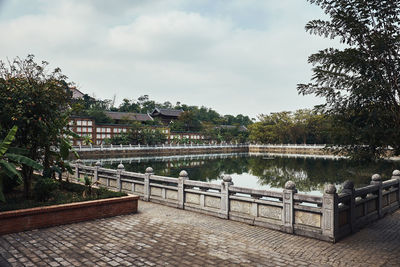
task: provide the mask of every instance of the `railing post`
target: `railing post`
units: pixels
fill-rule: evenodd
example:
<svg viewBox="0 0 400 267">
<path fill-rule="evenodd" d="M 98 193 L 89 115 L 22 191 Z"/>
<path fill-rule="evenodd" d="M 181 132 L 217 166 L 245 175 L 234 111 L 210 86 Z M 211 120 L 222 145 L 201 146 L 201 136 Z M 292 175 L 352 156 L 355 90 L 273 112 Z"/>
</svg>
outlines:
<svg viewBox="0 0 400 267">
<path fill-rule="evenodd" d="M 342 193 L 344 193 L 350 195 L 349 210 L 349 214 L 348 218 L 349 222 L 348 222 L 351 228 L 351 230 L 353 233 L 357 231 L 355 223 L 356 214 L 355 205 L 355 192 L 354 183 L 351 181 L 348 180 L 343 183 L 343 188 Z"/>
<path fill-rule="evenodd" d="M 185 194 L 184 190 L 185 186 L 185 180 L 189 179 L 188 177 L 188 173 L 184 170 L 183 170 L 179 173 L 178 184 L 178 208 L 183 209 L 184 209 L 185 198 Z"/>
<path fill-rule="evenodd" d="M 335 185 L 329 183 L 325 188 L 323 196 L 322 215 L 322 235 L 329 238 L 334 242 L 336 241 L 336 238 L 339 221 L 338 206 L 338 196 L 336 192 L 337 191 Z"/>
<path fill-rule="evenodd" d="M 225 175 L 221 184 L 221 208 L 220 217 L 227 219 L 229 219 L 230 202 L 229 197 L 229 186 L 233 184 L 231 176 Z"/>
<path fill-rule="evenodd" d="M 144 200 L 146 201 L 150 201 L 150 178 L 152 174 L 153 176 L 153 168 L 149 167 L 147 167 L 146 170 L 144 182 Z"/>
<path fill-rule="evenodd" d="M 392 179 L 397 179 L 398 183 L 397 194 L 397 200 L 399 207 L 400 205 L 400 171 L 398 170 L 394 170 L 392 174 L 391 180 Z"/>
<path fill-rule="evenodd" d="M 120 163 L 117 168 L 117 187 L 118 191 L 121 191 L 122 190 L 122 186 L 121 175 L 122 171 L 124 171 L 124 165 L 121 163 Z"/>
<path fill-rule="evenodd" d="M 99 181 L 98 173 L 100 166 L 101 168 L 101 163 L 102 162 L 98 161 L 95 163 L 94 176 L 94 181 L 97 182 Z"/>
<path fill-rule="evenodd" d="M 293 181 L 287 181 L 285 184 L 285 188 L 283 191 L 283 211 L 282 222 L 284 227 L 284 231 L 288 232 L 289 233 L 293 233 L 294 217 L 294 194 L 298 192 L 297 191 L 295 184 Z"/>
<path fill-rule="evenodd" d="M 82 162 L 79 158 L 77 161 L 76 159 L 75 168 L 75 178 L 78 180 L 80 177 L 80 173 L 79 166 Z"/>
<path fill-rule="evenodd" d="M 373 174 L 371 178 L 371 185 L 376 185 L 379 187 L 378 192 L 377 205 L 377 209 L 379 218 L 383 217 L 382 216 L 382 179 L 380 175 L 378 174 Z"/>
</svg>

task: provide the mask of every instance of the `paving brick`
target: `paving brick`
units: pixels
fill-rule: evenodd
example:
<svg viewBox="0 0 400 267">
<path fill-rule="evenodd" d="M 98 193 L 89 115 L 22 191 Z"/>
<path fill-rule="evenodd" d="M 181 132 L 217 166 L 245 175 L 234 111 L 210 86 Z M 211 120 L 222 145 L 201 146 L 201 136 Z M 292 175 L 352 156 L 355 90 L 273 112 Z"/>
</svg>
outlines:
<svg viewBox="0 0 400 267">
<path fill-rule="evenodd" d="M 400 266 L 400 210 L 387 216 L 355 234 L 335 244 L 279 232 L 264 228 L 195 213 L 146 202 L 139 202 L 139 213 L 67 225 L 0 236 L 0 256 L 12 266 L 34 265 L 33 266 L 189 266 L 353 266 Z"/>
</svg>

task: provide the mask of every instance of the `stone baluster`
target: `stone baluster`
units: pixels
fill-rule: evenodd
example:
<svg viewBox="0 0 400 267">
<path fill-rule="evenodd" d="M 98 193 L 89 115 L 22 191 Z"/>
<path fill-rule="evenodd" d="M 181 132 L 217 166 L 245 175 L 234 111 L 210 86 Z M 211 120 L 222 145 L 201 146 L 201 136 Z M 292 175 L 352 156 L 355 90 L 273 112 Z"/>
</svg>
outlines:
<svg viewBox="0 0 400 267">
<path fill-rule="evenodd" d="M 394 170 L 392 174 L 391 180 L 392 179 L 397 179 L 398 183 L 397 192 L 397 197 L 398 205 L 400 205 L 400 170 Z"/>
<path fill-rule="evenodd" d="M 377 205 L 378 217 L 381 218 L 382 216 L 382 177 L 378 174 L 373 174 L 371 178 L 371 185 L 377 185 L 378 187 Z"/>
<path fill-rule="evenodd" d="M 117 187 L 118 191 L 121 191 L 122 190 L 122 186 L 121 175 L 124 170 L 124 165 L 121 163 L 120 163 L 117 168 Z"/>
<path fill-rule="evenodd" d="M 284 227 L 284 231 L 285 231 L 289 233 L 293 233 L 294 217 L 294 194 L 298 192 L 297 191 L 295 184 L 293 181 L 288 181 L 285 183 L 285 187 L 283 191 L 283 207 L 282 222 Z"/>
<path fill-rule="evenodd" d="M 146 170 L 144 182 L 144 197 L 143 197 L 145 201 L 149 201 L 150 199 L 150 179 L 152 174 L 153 176 L 153 168 L 151 167 L 147 167 Z"/>
<path fill-rule="evenodd" d="M 355 192 L 354 183 L 351 181 L 348 180 L 343 183 L 343 188 L 342 193 L 346 194 L 350 196 L 349 207 L 349 213 L 347 219 L 348 217 L 348 224 L 350 225 L 352 233 L 357 231 L 355 223 L 356 214 L 355 205 Z"/>
<path fill-rule="evenodd" d="M 82 165 L 82 162 L 79 158 L 77 161 L 76 159 L 75 168 L 75 178 L 78 180 L 80 177 L 80 170 L 79 168 L 81 163 Z"/>
<path fill-rule="evenodd" d="M 98 174 L 100 166 L 101 168 L 101 163 L 102 162 L 98 161 L 95 163 L 94 176 L 94 182 L 98 182 L 99 180 Z"/>
<path fill-rule="evenodd" d="M 184 192 L 185 186 L 185 180 L 189 179 L 188 174 L 185 170 L 182 170 L 179 175 L 178 182 L 178 208 L 183 209 L 184 209 L 185 197 L 185 190 Z"/>
<path fill-rule="evenodd" d="M 336 192 L 337 191 L 335 185 L 329 183 L 324 190 L 323 198 L 322 215 L 322 232 L 323 236 L 328 237 L 331 241 L 335 242 L 336 240 L 337 231 L 339 223 L 338 218 L 339 220 L 338 207 L 338 196 Z"/>
<path fill-rule="evenodd" d="M 232 185 L 233 185 L 232 178 L 231 176 L 225 175 L 221 184 L 221 208 L 220 217 L 227 219 L 229 219 L 230 202 L 229 197 L 229 186 Z"/>
</svg>

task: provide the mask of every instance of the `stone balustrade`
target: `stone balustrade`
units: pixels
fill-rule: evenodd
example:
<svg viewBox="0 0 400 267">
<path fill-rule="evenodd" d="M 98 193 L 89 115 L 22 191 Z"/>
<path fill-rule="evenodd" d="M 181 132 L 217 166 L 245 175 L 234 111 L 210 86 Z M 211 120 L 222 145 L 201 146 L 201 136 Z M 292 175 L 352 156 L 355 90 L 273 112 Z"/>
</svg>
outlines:
<svg viewBox="0 0 400 267">
<path fill-rule="evenodd" d="M 87 175 L 102 185 L 112 189 L 138 195 L 145 201 L 149 201 L 219 217 L 274 229 L 285 232 L 319 239 L 334 242 L 356 231 L 368 223 L 381 217 L 399 207 L 400 191 L 400 171 L 395 171 L 391 180 L 383 181 L 379 175 L 372 176 L 371 186 L 355 189 L 353 183 L 345 182 L 343 192 L 338 194 L 334 185 L 327 185 L 322 196 L 315 196 L 297 193 L 295 184 L 288 180 L 283 191 L 259 190 L 234 186 L 231 176 L 224 176 L 221 184 L 215 184 L 190 180 L 186 171 L 181 171 L 178 178 L 167 177 L 155 175 L 151 167 L 147 168 L 145 174 L 124 171 L 123 163 L 119 165 L 117 170 L 102 168 L 100 162 L 93 166 L 85 166 L 79 159 L 75 165 L 75 177 L 80 178 Z"/>
</svg>

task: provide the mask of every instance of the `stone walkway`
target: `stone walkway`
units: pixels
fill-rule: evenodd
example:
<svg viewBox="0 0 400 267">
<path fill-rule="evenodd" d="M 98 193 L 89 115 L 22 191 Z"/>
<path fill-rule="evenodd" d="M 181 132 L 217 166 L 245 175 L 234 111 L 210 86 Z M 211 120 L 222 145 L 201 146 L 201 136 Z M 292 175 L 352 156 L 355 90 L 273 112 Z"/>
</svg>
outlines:
<svg viewBox="0 0 400 267">
<path fill-rule="evenodd" d="M 199 214 L 141 201 L 139 205 L 139 213 L 135 214 L 18 233 L 0 237 L 0 266 L 363 266 L 400 266 L 400 210 L 373 224 L 354 235 L 334 244 L 287 234 L 267 229 Z"/>
</svg>

